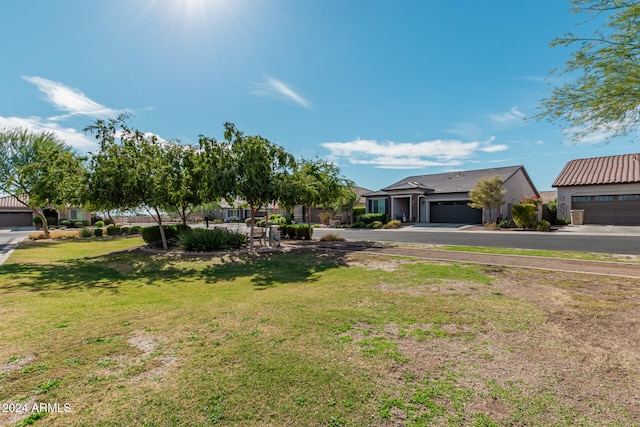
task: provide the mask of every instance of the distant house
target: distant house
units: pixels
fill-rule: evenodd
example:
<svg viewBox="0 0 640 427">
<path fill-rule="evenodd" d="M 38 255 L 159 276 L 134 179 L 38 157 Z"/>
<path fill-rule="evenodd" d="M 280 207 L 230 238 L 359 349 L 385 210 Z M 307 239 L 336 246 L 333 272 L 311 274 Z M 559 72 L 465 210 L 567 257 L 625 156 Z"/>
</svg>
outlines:
<svg viewBox="0 0 640 427">
<path fill-rule="evenodd" d="M 0 227 L 29 227 L 34 226 L 33 219 L 35 215 L 31 209 L 27 207 L 15 197 L 11 196 L 0 197 Z M 71 207 L 63 211 L 53 208 L 47 208 L 42 211 L 45 217 L 54 219 L 50 225 L 55 225 L 59 219 L 67 219 L 71 221 L 83 221 L 91 220 L 91 216 L 89 212 L 84 209 L 76 207 Z"/>
<path fill-rule="evenodd" d="M 29 227 L 33 226 L 33 211 L 29 208 L 25 206 L 19 200 L 12 196 L 0 197 L 0 227 Z"/>
<path fill-rule="evenodd" d="M 368 213 L 385 213 L 390 220 L 397 219 L 405 222 L 479 224 L 484 223 L 483 210 L 469 207 L 469 193 L 481 179 L 499 176 L 503 181 L 503 185 L 506 190 L 505 203 L 496 213 L 504 219 L 511 218 L 511 205 L 519 203 L 522 197 L 540 196 L 523 165 L 506 167 L 414 176 L 408 177 L 378 191 L 364 194 Z"/>
<path fill-rule="evenodd" d="M 571 210 L 584 210 L 584 224 L 633 225 L 640 225 L 640 154 L 627 154 L 572 160 L 567 163 L 551 186 L 557 188 L 558 198 L 558 217 L 569 218 Z"/>
<path fill-rule="evenodd" d="M 370 193 L 371 190 L 361 187 L 355 186 L 350 188 L 356 193 L 357 197 L 356 203 L 353 207 L 365 207 L 365 201 L 364 194 Z M 294 221 L 298 223 L 307 222 L 307 216 L 306 208 L 297 205 L 294 210 Z M 328 207 L 319 207 L 311 211 L 311 222 L 318 222 L 320 221 L 319 217 L 320 213 L 328 211 L 334 211 Z M 351 221 L 352 212 L 334 212 L 334 217 L 343 223 L 350 223 Z"/>
</svg>

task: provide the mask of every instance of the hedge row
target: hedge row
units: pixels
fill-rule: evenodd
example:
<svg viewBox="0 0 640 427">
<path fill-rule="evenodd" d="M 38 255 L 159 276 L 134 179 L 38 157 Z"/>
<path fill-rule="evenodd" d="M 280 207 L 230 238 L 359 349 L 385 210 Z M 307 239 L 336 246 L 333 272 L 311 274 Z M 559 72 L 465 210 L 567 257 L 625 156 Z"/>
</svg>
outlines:
<svg viewBox="0 0 640 427">
<path fill-rule="evenodd" d="M 173 225 L 165 225 L 163 226 L 168 245 L 176 246 L 178 243 L 178 238 L 181 233 L 191 229 L 190 227 L 183 224 L 177 224 Z M 142 229 L 142 238 L 148 245 L 156 247 L 162 247 L 162 241 L 159 226 L 154 226 L 146 227 Z M 114 227 L 109 227 L 108 229 Z"/>
<path fill-rule="evenodd" d="M 313 229 L 306 224 L 297 224 L 293 225 L 280 225 L 281 238 L 286 238 L 300 240 L 310 240 L 313 233 Z"/>
</svg>

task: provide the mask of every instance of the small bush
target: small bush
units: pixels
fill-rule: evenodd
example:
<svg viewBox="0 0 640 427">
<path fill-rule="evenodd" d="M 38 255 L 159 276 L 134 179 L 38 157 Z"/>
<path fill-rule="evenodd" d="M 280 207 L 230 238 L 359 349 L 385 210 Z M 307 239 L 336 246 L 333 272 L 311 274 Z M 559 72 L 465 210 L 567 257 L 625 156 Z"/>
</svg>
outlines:
<svg viewBox="0 0 640 427">
<path fill-rule="evenodd" d="M 567 225 L 571 223 L 570 219 L 566 218 L 557 218 L 554 220 L 554 224 L 557 225 Z"/>
<path fill-rule="evenodd" d="M 311 228 L 306 224 L 297 224 L 293 225 L 284 225 L 280 227 L 281 231 L 281 237 L 284 238 L 294 239 L 301 240 L 301 239 L 310 240 L 313 233 L 313 228 Z"/>
<path fill-rule="evenodd" d="M 401 225 L 401 221 L 397 220 L 394 220 L 390 221 L 386 224 L 386 228 L 395 229 L 395 228 L 399 228 Z"/>
<path fill-rule="evenodd" d="M 83 220 L 81 221 L 84 227 L 90 226 L 90 220 Z"/>
<path fill-rule="evenodd" d="M 80 237 L 86 238 L 91 237 L 94 235 L 94 231 L 88 228 L 84 227 L 80 229 L 78 233 Z"/>
<path fill-rule="evenodd" d="M 487 230 L 497 230 L 500 228 L 498 224 L 495 222 L 486 222 L 485 224 L 484 222 L 483 228 Z"/>
<path fill-rule="evenodd" d="M 141 234 L 142 230 L 142 227 L 140 226 L 131 226 L 129 229 L 129 233 L 130 235 Z"/>
<path fill-rule="evenodd" d="M 36 216 L 34 217 L 33 218 L 33 222 L 36 226 L 40 226 L 42 223 L 42 221 L 40 217 Z"/>
<path fill-rule="evenodd" d="M 63 218 L 58 221 L 59 226 L 69 227 L 71 223 L 70 220 L 66 219 L 67 218 Z"/>
<path fill-rule="evenodd" d="M 98 237 L 102 237 L 104 232 L 105 231 L 101 228 L 97 228 L 93 230 L 95 236 Z"/>
<path fill-rule="evenodd" d="M 351 228 L 366 228 L 366 224 L 363 223 L 359 221 L 355 222 L 351 225 Z"/>
<path fill-rule="evenodd" d="M 354 222 L 358 222 L 360 216 L 365 214 L 366 212 L 366 208 L 361 206 L 357 207 L 354 207 L 352 211 L 353 213 L 353 218 Z"/>
<path fill-rule="evenodd" d="M 165 225 L 163 226 L 168 245 L 176 246 L 178 242 L 178 236 L 183 233 L 191 229 L 190 227 L 183 224 L 177 224 L 175 225 Z M 142 228 L 142 239 L 149 245 L 155 247 L 162 247 L 162 243 L 159 226 L 153 226 Z"/>
<path fill-rule="evenodd" d="M 345 238 L 333 233 L 330 233 L 320 238 L 320 241 L 345 241 Z"/>
<path fill-rule="evenodd" d="M 535 217 L 536 213 L 535 210 L 536 206 L 532 204 L 517 204 L 512 206 L 512 214 L 515 224 L 519 227 L 524 229 L 534 227 L 535 225 Z"/>
<path fill-rule="evenodd" d="M 247 238 L 244 234 L 222 228 L 215 228 L 211 229 L 195 229 L 188 232 L 184 232 L 179 235 L 177 239 L 178 246 L 184 251 L 193 252 L 208 252 L 213 251 L 239 248 L 246 244 Z"/>
<path fill-rule="evenodd" d="M 511 222 L 508 220 L 501 220 L 498 225 L 500 229 L 501 228 L 509 228 L 511 226 Z"/>
<path fill-rule="evenodd" d="M 108 227 L 107 226 L 106 231 L 108 236 L 115 236 L 120 235 L 122 234 L 122 230 L 121 227 L 120 227 L 112 225 Z"/>
<path fill-rule="evenodd" d="M 544 220 L 540 221 L 536 221 L 535 225 L 536 227 L 536 231 L 544 232 L 549 231 L 550 231 L 550 224 L 548 221 Z"/>
<path fill-rule="evenodd" d="M 129 235 L 130 233 L 130 227 L 128 227 L 124 226 L 126 227 L 121 227 L 122 235 Z"/>
<path fill-rule="evenodd" d="M 371 224 L 375 222 L 386 223 L 387 223 L 387 218 L 385 214 L 375 213 L 371 213 L 367 214 L 359 215 L 358 220 L 358 222 L 361 222 L 365 224 Z"/>
<path fill-rule="evenodd" d="M 105 224 L 104 221 L 99 221 L 101 220 L 97 221 L 96 220 L 95 226 L 100 228 L 104 227 Z"/>
<path fill-rule="evenodd" d="M 74 221 L 73 224 L 74 228 L 81 228 L 85 227 L 85 225 L 83 221 Z"/>
<path fill-rule="evenodd" d="M 383 222 L 379 221 L 375 221 L 370 224 L 371 228 L 375 229 L 379 229 L 383 227 Z"/>
<path fill-rule="evenodd" d="M 53 226 L 53 225 L 57 225 L 57 219 L 54 217 L 47 216 L 46 218 L 48 225 Z"/>
</svg>

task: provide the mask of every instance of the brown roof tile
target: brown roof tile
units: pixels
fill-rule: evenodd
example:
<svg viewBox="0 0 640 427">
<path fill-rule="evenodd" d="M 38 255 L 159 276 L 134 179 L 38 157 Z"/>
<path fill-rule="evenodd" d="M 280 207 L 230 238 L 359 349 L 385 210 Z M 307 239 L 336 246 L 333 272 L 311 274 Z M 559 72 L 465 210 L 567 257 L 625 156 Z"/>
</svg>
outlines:
<svg viewBox="0 0 640 427">
<path fill-rule="evenodd" d="M 0 208 L 25 208 L 25 205 L 22 203 L 16 198 L 12 196 L 3 196 L 5 197 L 0 197 Z"/>
<path fill-rule="evenodd" d="M 640 182 L 640 154 L 627 154 L 621 155 L 572 160 L 567 163 L 552 185 L 554 187 L 606 184 L 636 183 Z"/>
</svg>

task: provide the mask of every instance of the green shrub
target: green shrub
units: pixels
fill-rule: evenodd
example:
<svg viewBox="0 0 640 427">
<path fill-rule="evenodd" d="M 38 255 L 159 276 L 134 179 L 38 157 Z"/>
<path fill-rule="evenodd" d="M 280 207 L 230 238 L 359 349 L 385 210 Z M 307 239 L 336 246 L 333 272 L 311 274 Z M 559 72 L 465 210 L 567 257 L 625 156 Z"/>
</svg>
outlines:
<svg viewBox="0 0 640 427">
<path fill-rule="evenodd" d="M 93 230 L 95 236 L 98 237 L 102 237 L 104 232 L 104 229 L 100 228 L 97 228 Z"/>
<path fill-rule="evenodd" d="M 90 220 L 83 220 L 81 221 L 84 227 L 90 226 L 91 224 L 90 225 Z"/>
<path fill-rule="evenodd" d="M 550 224 L 548 221 L 544 220 L 540 221 L 535 221 L 536 231 L 540 231 L 542 232 L 546 231 L 550 231 Z"/>
<path fill-rule="evenodd" d="M 129 234 L 133 235 L 136 234 L 140 234 L 142 231 L 142 227 L 140 226 L 131 226 L 129 229 Z"/>
<path fill-rule="evenodd" d="M 357 207 L 354 207 L 353 210 L 353 220 L 354 222 L 358 222 L 360 216 L 365 214 L 366 212 L 366 208 L 361 206 Z"/>
<path fill-rule="evenodd" d="M 85 238 L 92 237 L 94 234 L 93 230 L 85 227 L 81 228 L 78 233 L 79 237 L 83 237 Z"/>
<path fill-rule="evenodd" d="M 536 206 L 532 204 L 517 204 L 512 206 L 512 216 L 514 221 L 517 226 L 524 229 L 531 228 L 535 226 Z"/>
<path fill-rule="evenodd" d="M 59 226 L 63 226 L 67 227 L 70 226 L 71 221 L 65 218 L 63 218 L 59 220 L 58 223 Z"/>
<path fill-rule="evenodd" d="M 176 246 L 178 242 L 178 236 L 182 233 L 191 229 L 190 227 L 183 224 L 177 224 L 175 225 L 165 225 L 163 226 L 168 245 Z M 162 247 L 162 243 L 159 226 L 153 226 L 142 228 L 142 239 L 149 245 L 155 247 Z"/>
<path fill-rule="evenodd" d="M 311 228 L 306 224 L 296 224 L 294 225 L 283 225 L 280 227 L 281 233 L 281 238 L 285 238 L 301 240 L 301 239 L 310 240 L 313 232 L 313 228 Z"/>
<path fill-rule="evenodd" d="M 500 229 L 501 228 L 508 228 L 512 225 L 511 224 L 510 220 L 501 220 L 498 225 Z"/>
<path fill-rule="evenodd" d="M 126 226 L 122 227 L 121 226 L 122 235 L 129 235 L 130 233 L 130 227 Z"/>
<path fill-rule="evenodd" d="M 83 221 L 74 221 L 73 224 L 74 228 L 81 228 L 85 227 L 85 225 Z"/>
<path fill-rule="evenodd" d="M 46 218 L 48 226 L 53 226 L 57 225 L 57 219 L 54 217 L 47 216 Z"/>
<path fill-rule="evenodd" d="M 386 223 L 387 219 L 386 214 L 376 213 L 371 213 L 367 214 L 363 214 L 358 217 L 358 222 L 361 222 L 365 224 L 371 224 L 377 221 L 377 222 Z"/>
<path fill-rule="evenodd" d="M 192 252 L 206 252 L 229 249 L 236 249 L 246 244 L 247 239 L 245 235 L 240 233 L 222 228 L 214 228 L 212 229 L 195 229 L 188 232 L 184 232 L 179 235 L 177 239 L 178 245 L 182 250 Z"/>
<path fill-rule="evenodd" d="M 99 227 L 100 228 L 104 227 L 105 223 L 104 222 L 99 220 L 100 221 L 96 221 L 95 226 L 95 227 Z"/>
<path fill-rule="evenodd" d="M 366 224 L 363 223 L 359 221 L 355 222 L 351 225 L 351 228 L 366 228 Z"/>
<path fill-rule="evenodd" d="M 566 218 L 557 218 L 554 220 L 554 224 L 557 225 L 567 225 L 571 223 L 570 219 Z"/>
<path fill-rule="evenodd" d="M 33 222 L 36 226 L 40 226 L 42 223 L 42 221 L 40 217 L 36 216 L 34 217 L 33 218 Z"/>
<path fill-rule="evenodd" d="M 111 225 L 106 228 L 107 235 L 112 236 L 121 235 L 122 233 L 122 228 L 117 226 Z"/>
<path fill-rule="evenodd" d="M 369 224 L 371 228 L 375 229 L 379 229 L 383 227 L 383 222 L 379 221 L 374 221 L 370 224 Z"/>
</svg>

